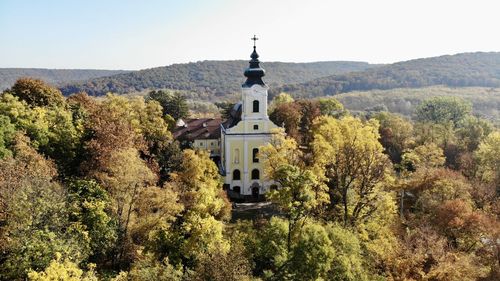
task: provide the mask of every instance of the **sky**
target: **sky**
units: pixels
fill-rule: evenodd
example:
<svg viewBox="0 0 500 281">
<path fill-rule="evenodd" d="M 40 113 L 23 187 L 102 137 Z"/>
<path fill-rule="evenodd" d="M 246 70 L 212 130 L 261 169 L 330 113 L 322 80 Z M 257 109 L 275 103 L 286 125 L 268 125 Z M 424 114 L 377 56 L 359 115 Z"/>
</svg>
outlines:
<svg viewBox="0 0 500 281">
<path fill-rule="evenodd" d="M 342 60 L 365 61 L 372 63 L 389 63 L 418 58 L 477 51 L 500 51 L 500 0 L 490 0 L 301 0 L 108 0 L 0 0 L 0 67 L 106 69 L 121 69 L 132 70 L 205 60 L 220 60 L 249 59 L 252 45 L 251 37 L 256 34 L 258 38 L 257 47 L 262 61 L 304 62 Z"/>
</svg>

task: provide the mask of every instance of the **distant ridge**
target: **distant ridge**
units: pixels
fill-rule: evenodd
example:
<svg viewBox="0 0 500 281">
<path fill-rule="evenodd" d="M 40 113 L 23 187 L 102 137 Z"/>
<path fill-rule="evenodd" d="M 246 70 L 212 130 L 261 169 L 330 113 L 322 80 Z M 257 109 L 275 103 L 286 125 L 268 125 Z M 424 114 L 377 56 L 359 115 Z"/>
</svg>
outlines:
<svg viewBox="0 0 500 281">
<path fill-rule="evenodd" d="M 199 93 L 206 99 L 210 99 L 216 96 L 224 96 L 239 91 L 241 85 L 244 81 L 243 71 L 248 65 L 248 60 L 237 60 L 233 61 L 204 61 L 159 67 L 105 77 L 96 78 L 81 82 L 71 83 L 61 87 L 62 92 L 67 95 L 83 91 L 95 96 L 103 95 L 109 92 L 121 94 L 152 89 L 160 89 L 164 88 L 189 91 Z M 266 70 L 265 82 L 271 86 L 278 86 L 290 83 L 300 83 L 330 75 L 363 70 L 377 66 L 363 62 L 341 61 L 333 61 L 329 62 L 294 63 L 272 62 L 265 62 L 261 64 Z"/>
<path fill-rule="evenodd" d="M 451 87 L 500 87 L 500 52 L 476 52 L 410 60 L 387 65 L 362 71 L 328 76 L 305 82 L 285 85 L 276 89 L 271 89 L 273 94 L 284 91 L 298 97 L 313 97 L 339 94 L 354 91 L 364 91 L 378 89 L 382 90 L 400 88 L 416 88 L 440 85 L 445 85 Z"/>
<path fill-rule="evenodd" d="M 104 76 L 108 76 L 128 72 L 121 70 L 105 70 L 83 69 L 55 69 L 33 68 L 0 68 L 0 91 L 9 88 L 14 84 L 16 80 L 22 77 L 29 77 L 38 78 L 54 85 L 59 85 L 73 81 L 78 81 L 90 79 Z"/>
</svg>

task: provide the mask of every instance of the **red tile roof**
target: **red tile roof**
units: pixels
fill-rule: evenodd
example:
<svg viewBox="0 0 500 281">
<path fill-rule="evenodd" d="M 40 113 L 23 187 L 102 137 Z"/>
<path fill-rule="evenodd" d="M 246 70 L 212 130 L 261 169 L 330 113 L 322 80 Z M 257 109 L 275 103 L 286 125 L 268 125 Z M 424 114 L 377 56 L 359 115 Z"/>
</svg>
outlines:
<svg viewBox="0 0 500 281">
<path fill-rule="evenodd" d="M 191 119 L 183 120 L 186 125 L 176 127 L 173 133 L 174 138 L 178 140 L 185 140 L 192 141 L 198 139 L 216 139 L 220 138 L 220 126 L 224 121 L 220 118 L 203 118 L 199 119 Z"/>
</svg>

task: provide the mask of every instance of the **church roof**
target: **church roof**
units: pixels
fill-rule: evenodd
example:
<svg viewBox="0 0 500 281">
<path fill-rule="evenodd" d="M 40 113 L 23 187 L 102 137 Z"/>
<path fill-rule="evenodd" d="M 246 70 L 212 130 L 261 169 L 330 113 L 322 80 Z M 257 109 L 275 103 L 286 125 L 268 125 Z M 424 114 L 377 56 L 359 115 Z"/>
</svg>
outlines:
<svg viewBox="0 0 500 281">
<path fill-rule="evenodd" d="M 173 133 L 174 138 L 178 140 L 185 140 L 192 141 L 198 139 L 216 139 L 220 138 L 220 126 L 224 121 L 220 118 L 202 118 L 198 119 L 191 119 L 183 120 L 184 125 L 177 126 Z"/>
<path fill-rule="evenodd" d="M 265 70 L 259 66 L 260 62 L 259 59 L 258 61 L 259 56 L 256 50 L 255 40 L 256 42 L 257 38 L 254 36 L 255 37 L 251 39 L 255 41 L 254 42 L 253 51 L 251 55 L 251 59 L 249 62 L 249 67 L 245 70 L 244 75 L 247 79 L 243 85 L 241 86 L 246 87 L 250 87 L 256 84 L 260 85 L 265 86 L 265 84 L 262 79 L 263 76 L 265 76 Z"/>
<path fill-rule="evenodd" d="M 242 102 L 239 102 L 235 104 L 234 105 L 229 113 L 229 117 L 228 119 L 224 121 L 222 125 L 227 129 L 228 128 L 234 127 L 240 120 L 241 122 L 242 108 Z"/>
</svg>

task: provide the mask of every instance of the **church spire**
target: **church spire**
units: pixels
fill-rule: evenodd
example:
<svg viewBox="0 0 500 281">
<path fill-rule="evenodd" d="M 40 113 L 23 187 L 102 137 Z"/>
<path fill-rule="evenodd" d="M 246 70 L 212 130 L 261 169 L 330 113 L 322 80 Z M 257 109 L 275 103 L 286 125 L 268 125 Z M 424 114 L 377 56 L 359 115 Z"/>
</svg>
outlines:
<svg viewBox="0 0 500 281">
<path fill-rule="evenodd" d="M 261 78 L 265 75 L 265 71 L 259 65 L 260 61 L 258 60 L 259 56 L 256 50 L 256 42 L 258 39 L 254 34 L 254 37 L 250 39 L 254 41 L 253 51 L 251 55 L 251 59 L 249 62 L 249 67 L 245 70 L 244 74 L 247 79 L 245 83 L 244 82 L 243 87 L 250 87 L 255 84 L 259 84 L 260 85 L 265 86 L 265 84 Z"/>
</svg>

